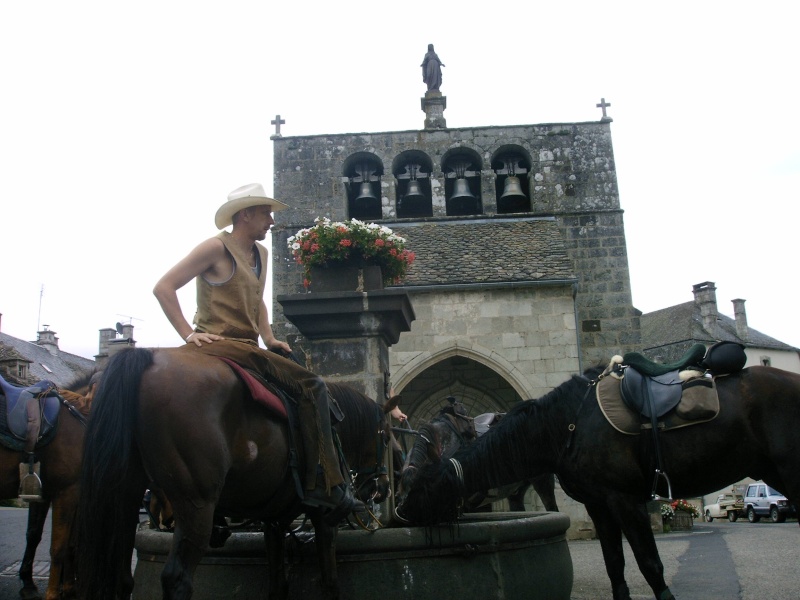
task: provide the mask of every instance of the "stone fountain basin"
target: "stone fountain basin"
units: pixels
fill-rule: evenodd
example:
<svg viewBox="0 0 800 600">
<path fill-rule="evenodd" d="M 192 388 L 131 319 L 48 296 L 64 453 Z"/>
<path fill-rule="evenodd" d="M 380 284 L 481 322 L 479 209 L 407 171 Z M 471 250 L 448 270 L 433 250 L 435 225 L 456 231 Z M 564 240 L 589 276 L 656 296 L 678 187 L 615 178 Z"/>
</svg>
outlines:
<svg viewBox="0 0 800 600">
<path fill-rule="evenodd" d="M 439 600 L 471 598 L 494 599 L 569 600 L 573 581 L 572 563 L 566 539 L 569 517 L 561 513 L 531 513 L 507 512 L 467 514 L 454 526 L 385 528 L 372 532 L 357 530 L 340 530 L 337 541 L 337 559 L 341 598 L 349 600 L 370 600 L 408 597 L 417 600 Z M 249 599 L 267 599 L 267 571 L 263 535 L 256 532 L 235 532 L 222 549 L 211 549 L 200 563 L 195 575 L 194 600 Z M 171 534 L 141 529 L 136 538 L 135 599 L 161 597 L 160 574 L 171 543 Z M 289 578 L 290 598 L 300 600 L 319 597 L 319 571 L 313 542 L 291 549 Z"/>
</svg>

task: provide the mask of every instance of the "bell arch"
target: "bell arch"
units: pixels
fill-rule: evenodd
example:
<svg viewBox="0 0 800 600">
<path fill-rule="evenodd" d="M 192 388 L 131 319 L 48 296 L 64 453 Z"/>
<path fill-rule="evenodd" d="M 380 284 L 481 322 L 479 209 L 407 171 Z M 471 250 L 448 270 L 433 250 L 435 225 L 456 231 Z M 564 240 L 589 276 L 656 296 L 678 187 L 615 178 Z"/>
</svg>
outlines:
<svg viewBox="0 0 800 600">
<path fill-rule="evenodd" d="M 347 217 L 368 221 L 378 220 L 382 218 L 381 188 L 380 184 L 384 169 L 381 159 L 375 154 L 368 152 L 356 152 L 345 159 L 342 170 L 347 198 Z"/>
<path fill-rule="evenodd" d="M 433 216 L 431 180 L 431 175 L 433 171 L 433 164 L 428 154 L 419 150 L 408 150 L 399 154 L 394 160 L 392 166 L 392 172 L 396 180 L 397 197 L 396 204 L 396 213 L 398 218 L 417 218 Z"/>
<path fill-rule="evenodd" d="M 491 161 L 491 167 L 496 175 L 495 186 L 498 214 L 505 214 L 525 212 L 531 212 L 530 175 L 532 162 L 530 155 L 526 149 L 520 146 L 512 144 L 508 144 L 499 148 L 493 155 Z"/>
<path fill-rule="evenodd" d="M 479 154 L 470 148 L 461 146 L 447 151 L 442 158 L 442 170 L 444 174 L 445 182 L 446 214 L 450 216 L 479 215 L 483 212 L 481 197 L 481 177 L 483 162 Z"/>
</svg>

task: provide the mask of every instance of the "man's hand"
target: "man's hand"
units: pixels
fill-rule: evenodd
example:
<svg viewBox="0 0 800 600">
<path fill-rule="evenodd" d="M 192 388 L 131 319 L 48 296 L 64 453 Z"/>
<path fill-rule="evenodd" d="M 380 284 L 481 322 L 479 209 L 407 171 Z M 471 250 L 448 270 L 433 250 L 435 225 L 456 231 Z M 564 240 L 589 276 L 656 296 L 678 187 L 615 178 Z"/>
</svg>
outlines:
<svg viewBox="0 0 800 600">
<path fill-rule="evenodd" d="M 292 352 L 291 348 L 287 343 L 273 338 L 267 345 L 268 349 L 279 353 L 283 353 L 288 354 Z"/>
<path fill-rule="evenodd" d="M 211 343 L 214 341 L 225 339 L 223 337 L 215 334 L 206 333 L 202 332 L 194 332 L 186 338 L 186 343 L 193 343 L 200 348 L 204 343 Z"/>
</svg>

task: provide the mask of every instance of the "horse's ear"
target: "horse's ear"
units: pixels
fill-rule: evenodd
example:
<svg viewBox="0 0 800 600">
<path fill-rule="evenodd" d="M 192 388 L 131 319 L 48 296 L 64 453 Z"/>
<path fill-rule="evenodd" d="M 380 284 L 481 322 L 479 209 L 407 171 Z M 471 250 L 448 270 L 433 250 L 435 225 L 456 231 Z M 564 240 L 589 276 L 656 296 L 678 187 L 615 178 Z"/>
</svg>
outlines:
<svg viewBox="0 0 800 600">
<path fill-rule="evenodd" d="M 400 395 L 395 395 L 386 401 L 383 406 L 383 410 L 384 414 L 387 414 L 396 408 L 400 403 L 402 399 Z"/>
</svg>

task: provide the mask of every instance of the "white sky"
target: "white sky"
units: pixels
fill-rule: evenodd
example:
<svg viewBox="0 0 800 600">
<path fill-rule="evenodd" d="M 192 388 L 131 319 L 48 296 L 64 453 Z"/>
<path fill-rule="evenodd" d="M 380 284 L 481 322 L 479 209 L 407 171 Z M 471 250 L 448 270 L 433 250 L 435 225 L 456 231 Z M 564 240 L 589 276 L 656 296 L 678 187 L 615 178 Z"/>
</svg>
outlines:
<svg viewBox="0 0 800 600">
<path fill-rule="evenodd" d="M 482 3 L 476 2 L 202 2 L 141 0 L 136 2 L 2 2 L 0 14 L 0 238 L 3 260 L 0 306 L 3 333 L 34 341 L 38 324 L 57 331 L 61 349 L 91 358 L 98 351 L 98 329 L 130 320 L 139 346 L 172 346 L 180 343 L 150 291 L 158 278 L 200 241 L 216 233 L 212 217 L 231 189 L 257 180 L 272 190 L 273 164 L 270 120 L 281 113 L 284 136 L 422 129 L 420 62 L 430 42 L 444 63 L 442 91 L 447 97 L 446 123 L 451 127 L 592 121 L 600 119 L 599 98 L 607 99 L 628 245 L 634 306 L 646 312 L 692 300 L 692 284 L 714 280 L 720 312 L 733 316 L 733 298 L 745 298 L 749 326 L 800 348 L 796 272 L 800 182 L 798 52 L 798 3 L 788 2 L 675 1 L 663 4 L 619 1 Z M 194 312 L 192 283 L 180 293 L 187 318 Z"/>
</svg>

